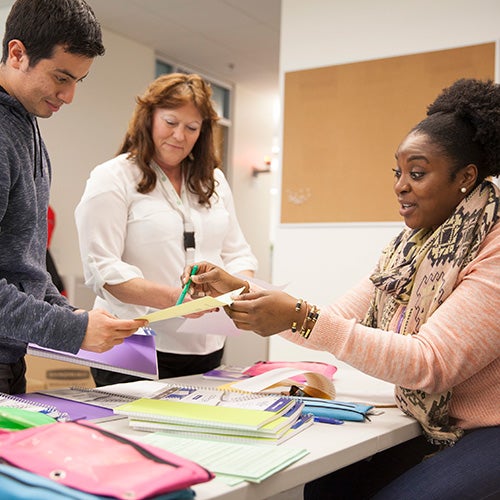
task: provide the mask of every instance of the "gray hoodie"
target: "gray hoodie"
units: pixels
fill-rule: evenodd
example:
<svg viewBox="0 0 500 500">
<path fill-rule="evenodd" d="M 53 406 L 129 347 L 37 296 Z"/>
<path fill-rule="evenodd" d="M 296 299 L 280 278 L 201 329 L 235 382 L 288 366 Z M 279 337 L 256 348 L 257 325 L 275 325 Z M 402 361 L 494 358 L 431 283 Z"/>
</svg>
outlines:
<svg viewBox="0 0 500 500">
<path fill-rule="evenodd" d="M 66 299 L 60 295 L 46 270 L 47 220 L 51 171 L 49 158 L 38 128 L 36 117 L 27 111 L 19 101 L 9 95 L 0 86 L 0 363 L 14 363 L 24 356 L 28 341 L 44 347 L 76 353 L 81 345 L 88 324 L 88 313 L 75 314 Z"/>
</svg>

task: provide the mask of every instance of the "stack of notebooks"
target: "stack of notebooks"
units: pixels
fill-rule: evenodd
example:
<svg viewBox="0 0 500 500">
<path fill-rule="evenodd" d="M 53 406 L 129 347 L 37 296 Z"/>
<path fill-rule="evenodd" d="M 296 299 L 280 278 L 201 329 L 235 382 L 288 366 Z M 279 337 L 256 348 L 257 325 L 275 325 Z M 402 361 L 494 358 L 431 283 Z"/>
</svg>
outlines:
<svg viewBox="0 0 500 500">
<path fill-rule="evenodd" d="M 158 399 L 141 398 L 113 408 L 114 414 L 127 416 L 131 427 L 138 430 L 149 431 L 162 431 L 174 436 L 245 443 L 280 444 L 313 424 L 313 415 L 303 414 L 304 403 L 296 399 L 275 395 L 252 395 L 220 390 L 215 388 L 187 387 L 173 386 Z"/>
</svg>

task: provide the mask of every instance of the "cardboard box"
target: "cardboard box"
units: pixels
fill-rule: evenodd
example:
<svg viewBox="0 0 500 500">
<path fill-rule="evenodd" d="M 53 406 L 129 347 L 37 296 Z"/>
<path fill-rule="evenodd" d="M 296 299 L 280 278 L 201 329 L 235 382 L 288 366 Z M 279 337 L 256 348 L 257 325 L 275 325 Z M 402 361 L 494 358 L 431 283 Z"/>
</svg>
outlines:
<svg viewBox="0 0 500 500">
<path fill-rule="evenodd" d="M 35 356 L 27 355 L 26 357 L 27 371 L 26 375 L 27 381 L 27 392 L 34 392 L 38 390 L 50 389 L 76 386 L 80 387 L 93 388 L 95 384 L 89 367 L 77 364 Z"/>
</svg>

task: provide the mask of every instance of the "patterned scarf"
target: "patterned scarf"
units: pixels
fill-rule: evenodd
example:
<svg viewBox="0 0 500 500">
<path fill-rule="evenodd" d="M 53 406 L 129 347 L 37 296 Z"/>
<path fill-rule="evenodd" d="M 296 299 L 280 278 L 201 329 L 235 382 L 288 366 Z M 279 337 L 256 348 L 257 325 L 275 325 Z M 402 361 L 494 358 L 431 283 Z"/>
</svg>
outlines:
<svg viewBox="0 0 500 500">
<path fill-rule="evenodd" d="M 453 214 L 435 231 L 425 229 L 415 230 L 407 229 L 401 232 L 385 250 L 371 279 L 376 287 L 370 308 L 363 322 L 364 325 L 387 330 L 398 311 L 403 311 L 399 319 L 399 334 L 410 335 L 418 333 L 419 329 L 452 292 L 456 284 L 459 272 L 477 255 L 480 245 L 497 220 L 500 190 L 489 181 L 485 181 L 471 192 L 456 208 Z M 432 394 L 396 386 L 395 395 L 398 407 L 405 413 L 417 419 L 430 443 L 442 445 L 453 445 L 463 434 L 463 430 L 450 423 L 448 408 L 452 394 L 452 390 Z"/>
</svg>

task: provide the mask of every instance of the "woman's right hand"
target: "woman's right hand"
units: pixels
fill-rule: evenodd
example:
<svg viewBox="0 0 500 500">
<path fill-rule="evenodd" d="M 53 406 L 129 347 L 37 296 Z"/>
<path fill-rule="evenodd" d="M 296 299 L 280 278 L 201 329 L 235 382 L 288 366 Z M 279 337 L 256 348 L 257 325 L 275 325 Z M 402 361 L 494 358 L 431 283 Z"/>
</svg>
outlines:
<svg viewBox="0 0 500 500">
<path fill-rule="evenodd" d="M 290 329 L 293 323 L 300 328 L 305 319 L 306 311 L 304 307 L 300 312 L 296 310 L 297 299 L 280 290 L 260 290 L 262 291 L 253 292 L 238 296 L 231 305 L 225 307 L 226 313 L 233 321 L 236 327 L 243 330 L 253 331 L 263 337 L 267 337 L 286 330 Z"/>
<path fill-rule="evenodd" d="M 207 295 L 213 296 L 217 296 L 239 288 L 244 287 L 243 293 L 249 292 L 249 286 L 248 282 L 244 280 L 232 275 L 221 268 L 208 262 L 197 263 L 198 269 L 197 273 L 191 277 L 191 270 L 193 266 L 189 266 L 185 269 L 181 279 L 184 284 L 191 278 L 191 286 L 188 293 L 194 298 Z"/>
</svg>

